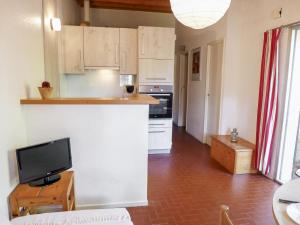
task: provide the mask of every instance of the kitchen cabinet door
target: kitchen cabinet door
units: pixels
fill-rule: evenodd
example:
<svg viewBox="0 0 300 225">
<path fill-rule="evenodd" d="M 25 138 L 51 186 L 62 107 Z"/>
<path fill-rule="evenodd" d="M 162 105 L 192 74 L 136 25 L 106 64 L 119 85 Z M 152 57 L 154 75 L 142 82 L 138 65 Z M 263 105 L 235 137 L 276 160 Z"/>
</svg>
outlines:
<svg viewBox="0 0 300 225">
<path fill-rule="evenodd" d="M 89 68 L 98 67 L 119 67 L 119 46 L 120 28 L 114 28 L 92 27 L 84 27 L 84 59 L 85 67 L 91 67 Z"/>
<path fill-rule="evenodd" d="M 137 48 L 138 44 L 137 37 L 137 29 L 134 29 L 120 28 L 120 74 L 131 74 L 136 75 L 137 73 Z"/>
<path fill-rule="evenodd" d="M 146 59 L 139 59 L 139 81 L 142 85 L 144 83 L 149 84 L 153 83 L 154 84 L 160 83 L 173 85 L 174 69 L 174 60 L 166 60 Z"/>
<path fill-rule="evenodd" d="M 62 60 L 63 73 L 68 74 L 83 74 L 84 72 L 83 51 L 83 27 L 77 26 L 63 26 L 62 33 L 61 31 L 62 55 Z"/>
<path fill-rule="evenodd" d="M 169 149 L 171 149 L 172 143 L 172 128 L 149 128 L 149 150 Z"/>
<path fill-rule="evenodd" d="M 174 59 L 175 49 L 175 41 L 176 37 L 174 28 L 154 27 L 138 27 L 139 58 L 158 59 Z"/>
</svg>

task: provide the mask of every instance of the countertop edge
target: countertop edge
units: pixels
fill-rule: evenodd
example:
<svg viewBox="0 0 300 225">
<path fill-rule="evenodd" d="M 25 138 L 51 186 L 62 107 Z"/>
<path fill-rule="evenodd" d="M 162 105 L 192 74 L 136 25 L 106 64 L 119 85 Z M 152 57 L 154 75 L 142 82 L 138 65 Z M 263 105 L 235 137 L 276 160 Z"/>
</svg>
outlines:
<svg viewBox="0 0 300 225">
<path fill-rule="evenodd" d="M 38 99 L 21 99 L 20 102 L 21 105 L 140 105 L 159 104 L 159 100 L 147 95 L 140 95 L 136 96 L 131 96 L 123 98 L 60 98 Z"/>
</svg>

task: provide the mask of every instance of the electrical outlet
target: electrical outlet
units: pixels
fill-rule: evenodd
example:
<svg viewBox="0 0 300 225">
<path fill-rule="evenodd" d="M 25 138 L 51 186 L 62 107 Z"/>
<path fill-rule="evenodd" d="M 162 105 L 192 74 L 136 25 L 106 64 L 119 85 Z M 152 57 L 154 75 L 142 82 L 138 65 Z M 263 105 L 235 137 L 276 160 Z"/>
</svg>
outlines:
<svg viewBox="0 0 300 225">
<path fill-rule="evenodd" d="M 280 19 L 282 16 L 282 8 L 278 8 L 272 11 L 272 18 L 275 19 Z"/>
</svg>

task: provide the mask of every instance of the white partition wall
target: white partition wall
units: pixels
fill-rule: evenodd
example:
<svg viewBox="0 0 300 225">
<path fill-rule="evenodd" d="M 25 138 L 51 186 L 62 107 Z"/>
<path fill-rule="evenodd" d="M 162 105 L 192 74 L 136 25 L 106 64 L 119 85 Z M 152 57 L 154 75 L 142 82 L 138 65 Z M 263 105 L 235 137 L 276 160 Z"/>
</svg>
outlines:
<svg viewBox="0 0 300 225">
<path fill-rule="evenodd" d="M 147 205 L 147 183 L 148 151 L 148 113 L 149 109 L 148 105 L 24 105 L 23 108 L 26 124 L 29 144 L 35 144 L 65 137 L 71 137 L 71 142 L 73 165 L 72 169 L 75 173 L 75 184 L 77 203 L 78 208 L 91 207 L 106 207 L 129 206 Z"/>
</svg>

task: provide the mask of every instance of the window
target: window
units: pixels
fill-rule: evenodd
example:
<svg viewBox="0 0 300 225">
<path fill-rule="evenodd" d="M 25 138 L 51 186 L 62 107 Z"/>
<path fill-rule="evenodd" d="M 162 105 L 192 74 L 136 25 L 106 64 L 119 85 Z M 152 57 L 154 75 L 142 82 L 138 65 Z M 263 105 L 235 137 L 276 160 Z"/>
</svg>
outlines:
<svg viewBox="0 0 300 225">
<path fill-rule="evenodd" d="M 289 58 L 289 62 L 287 86 L 285 105 L 284 114 L 283 126 L 282 131 L 281 142 L 278 167 L 277 180 L 284 183 L 288 181 L 294 177 L 295 170 L 299 167 L 300 159 L 299 129 L 300 107 L 300 87 L 299 89 L 300 80 L 300 27 L 298 27 L 293 29 L 291 37 L 291 45 Z"/>
</svg>

